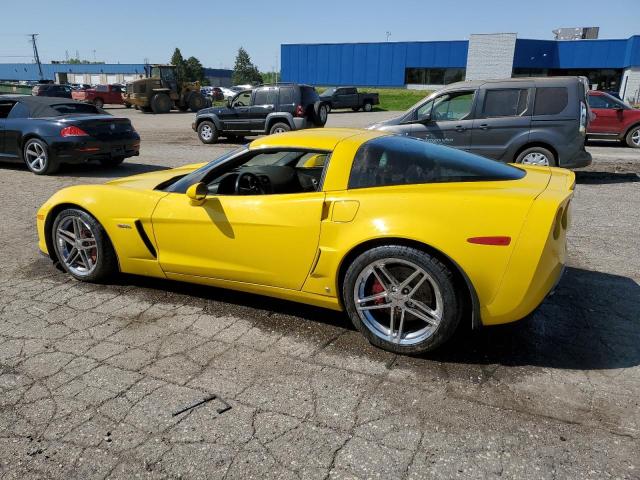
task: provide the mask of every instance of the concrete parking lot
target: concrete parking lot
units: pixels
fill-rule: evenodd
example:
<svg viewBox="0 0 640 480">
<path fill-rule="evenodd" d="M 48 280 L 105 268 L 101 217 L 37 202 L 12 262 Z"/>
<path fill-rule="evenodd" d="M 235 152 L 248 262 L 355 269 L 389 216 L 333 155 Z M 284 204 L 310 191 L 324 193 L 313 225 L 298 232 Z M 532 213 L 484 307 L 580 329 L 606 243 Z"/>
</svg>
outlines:
<svg viewBox="0 0 640 480">
<path fill-rule="evenodd" d="M 56 177 L 37 177 L 21 166 L 0 163 L 1 206 L 0 267 L 0 479 L 263 478 L 640 478 L 640 151 L 601 143 L 590 147 L 595 163 L 578 174 L 569 238 L 569 267 L 556 292 L 528 320 L 475 332 L 461 331 L 444 350 L 419 358 L 397 356 L 371 347 L 342 314 L 266 298 L 203 287 L 125 276 L 112 285 L 84 285 L 59 272 L 37 251 L 35 210 L 58 188 L 79 183 L 100 183 L 110 178 L 212 159 L 234 145 L 203 146 L 190 127 L 194 114 L 146 115 L 133 110 L 112 109 L 111 113 L 129 116 L 142 137 L 142 154 L 114 170 L 91 165 L 64 168 Z M 362 126 L 393 114 L 387 112 L 330 114 L 328 126 Z M 214 394 L 218 397 L 178 415 L 172 414 Z"/>
</svg>

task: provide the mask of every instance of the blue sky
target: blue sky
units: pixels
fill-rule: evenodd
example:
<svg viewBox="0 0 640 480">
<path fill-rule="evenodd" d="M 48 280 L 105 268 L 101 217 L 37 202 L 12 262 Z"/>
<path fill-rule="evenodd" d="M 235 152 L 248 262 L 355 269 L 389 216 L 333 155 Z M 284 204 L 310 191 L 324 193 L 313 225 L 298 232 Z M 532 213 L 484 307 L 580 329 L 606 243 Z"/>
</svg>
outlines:
<svg viewBox="0 0 640 480">
<path fill-rule="evenodd" d="M 467 38 L 470 33 L 516 32 L 520 38 L 552 39 L 551 30 L 558 27 L 600 26 L 600 38 L 625 38 L 640 32 L 637 16 L 628 13 L 639 12 L 640 0 L 618 0 L 609 3 L 591 0 L 483 0 L 432 1 L 428 0 L 326 0 L 313 2 L 306 0 L 247 0 L 239 2 L 155 0 L 110 0 L 106 1 L 30 0 L 26 3 L 12 0 L 1 0 L 0 15 L 5 21 L 0 32 L 0 63 L 31 61 L 31 48 L 26 34 L 39 33 L 39 49 L 43 61 L 64 60 L 66 49 L 72 57 L 77 50 L 82 58 L 99 60 L 124 63 L 167 62 L 176 46 L 187 56 L 194 55 L 207 67 L 232 67 L 238 47 L 243 46 L 261 70 L 271 70 L 279 61 L 280 43 L 365 42 L 384 41 L 389 30 L 391 41 L 418 40 L 451 40 Z"/>
</svg>

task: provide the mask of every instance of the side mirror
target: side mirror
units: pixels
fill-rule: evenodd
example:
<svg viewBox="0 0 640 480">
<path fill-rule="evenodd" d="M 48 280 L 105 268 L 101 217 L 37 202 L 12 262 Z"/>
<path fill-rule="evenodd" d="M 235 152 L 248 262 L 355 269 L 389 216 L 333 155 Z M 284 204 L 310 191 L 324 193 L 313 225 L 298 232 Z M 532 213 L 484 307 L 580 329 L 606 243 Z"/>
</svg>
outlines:
<svg viewBox="0 0 640 480">
<path fill-rule="evenodd" d="M 206 198 L 208 191 L 207 187 L 204 183 L 200 182 L 190 186 L 185 193 L 190 200 L 192 205 L 202 205 Z"/>
<path fill-rule="evenodd" d="M 231 99 L 227 99 L 226 104 L 227 108 L 231 108 L 232 106 L 232 104 Z"/>
</svg>

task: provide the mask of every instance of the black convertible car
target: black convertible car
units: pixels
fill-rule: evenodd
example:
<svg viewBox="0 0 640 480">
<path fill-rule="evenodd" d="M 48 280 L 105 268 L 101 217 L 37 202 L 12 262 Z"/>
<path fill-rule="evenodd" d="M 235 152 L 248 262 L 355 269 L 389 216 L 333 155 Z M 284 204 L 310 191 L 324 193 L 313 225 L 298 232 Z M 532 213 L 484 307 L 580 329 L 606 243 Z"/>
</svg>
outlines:
<svg viewBox="0 0 640 480">
<path fill-rule="evenodd" d="M 129 119 L 115 117 L 92 105 L 62 98 L 48 97 L 0 95 L 0 161 L 23 161 L 33 173 L 41 175 L 54 173 L 62 163 L 81 163 L 96 160 L 107 166 L 119 165 L 125 158 L 139 155 L 140 138 Z"/>
</svg>

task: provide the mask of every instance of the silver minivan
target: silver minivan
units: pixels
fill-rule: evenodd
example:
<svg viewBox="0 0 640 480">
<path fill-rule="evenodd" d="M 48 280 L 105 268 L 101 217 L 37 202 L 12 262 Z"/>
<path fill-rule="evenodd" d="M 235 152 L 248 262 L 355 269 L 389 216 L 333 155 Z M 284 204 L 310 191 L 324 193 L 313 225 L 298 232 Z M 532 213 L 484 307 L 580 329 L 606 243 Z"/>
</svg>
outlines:
<svg viewBox="0 0 640 480">
<path fill-rule="evenodd" d="M 399 116 L 370 126 L 369 128 L 417 137 L 426 141 L 459 148 L 473 153 L 505 162 L 509 162 L 577 168 L 588 166 L 591 162 L 591 156 L 585 149 L 586 130 L 589 118 L 587 95 L 587 87 L 582 79 L 577 77 L 545 77 L 541 78 L 522 78 L 460 82 L 449 85 L 429 96 Z"/>
</svg>

